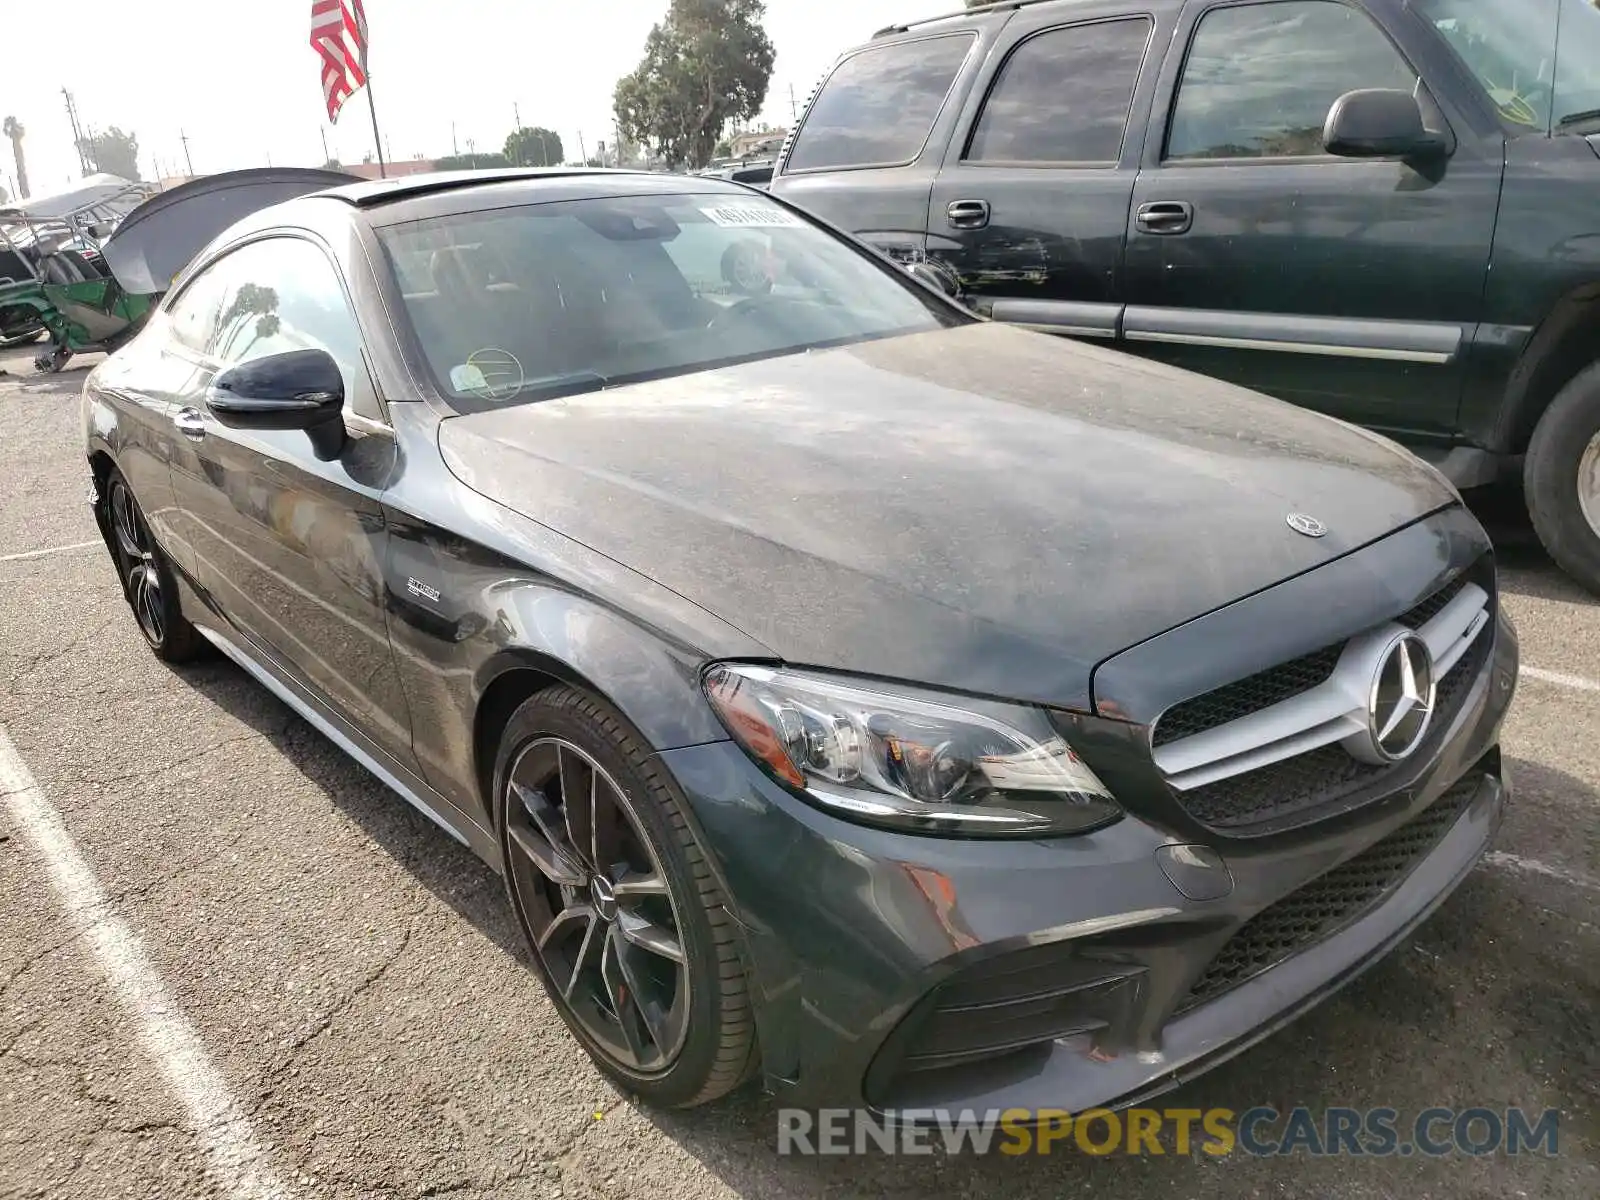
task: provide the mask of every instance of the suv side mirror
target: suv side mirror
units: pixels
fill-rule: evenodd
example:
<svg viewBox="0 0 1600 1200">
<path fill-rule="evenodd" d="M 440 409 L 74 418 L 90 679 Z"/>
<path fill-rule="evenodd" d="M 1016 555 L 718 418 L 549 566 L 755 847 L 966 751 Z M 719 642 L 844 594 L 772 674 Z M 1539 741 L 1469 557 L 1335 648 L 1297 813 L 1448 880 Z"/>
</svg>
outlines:
<svg viewBox="0 0 1600 1200">
<path fill-rule="evenodd" d="M 1445 141 L 1425 128 L 1420 104 L 1411 92 L 1393 89 L 1364 89 L 1346 93 L 1333 102 L 1325 122 L 1322 138 L 1327 152 L 1336 156 L 1356 158 L 1390 157 L 1411 158 L 1436 156 L 1446 151 Z"/>
<path fill-rule="evenodd" d="M 309 435 L 317 458 L 327 461 L 337 458 L 344 445 L 343 405 L 344 393 L 342 374 L 335 360 L 323 349 L 304 349 L 265 356 L 228 369 L 216 375 L 206 395 L 206 406 L 222 425 L 245 429 L 266 430 L 303 430 Z"/>
</svg>

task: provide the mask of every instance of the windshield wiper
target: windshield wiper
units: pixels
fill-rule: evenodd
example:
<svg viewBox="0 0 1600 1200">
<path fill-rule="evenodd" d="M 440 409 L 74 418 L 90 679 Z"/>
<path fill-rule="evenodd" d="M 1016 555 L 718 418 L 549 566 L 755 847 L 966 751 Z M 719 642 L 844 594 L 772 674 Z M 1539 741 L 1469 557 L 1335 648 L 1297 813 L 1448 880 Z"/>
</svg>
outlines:
<svg viewBox="0 0 1600 1200">
<path fill-rule="evenodd" d="M 1564 130 L 1577 125 L 1595 122 L 1600 122 L 1600 108 L 1573 113 L 1563 116 L 1556 123 L 1556 129 Z"/>
</svg>

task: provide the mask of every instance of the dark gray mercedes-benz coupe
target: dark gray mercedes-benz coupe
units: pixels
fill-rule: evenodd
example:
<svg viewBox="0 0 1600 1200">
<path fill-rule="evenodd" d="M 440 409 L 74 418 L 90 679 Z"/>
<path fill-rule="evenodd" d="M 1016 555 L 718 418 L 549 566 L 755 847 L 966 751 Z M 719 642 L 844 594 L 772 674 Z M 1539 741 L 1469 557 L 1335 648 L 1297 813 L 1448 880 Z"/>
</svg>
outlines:
<svg viewBox="0 0 1600 1200">
<path fill-rule="evenodd" d="M 1438 473 L 1377 436 L 1200 376 L 973 317 L 924 280 L 778 199 L 722 180 L 610 172 L 423 175 L 238 202 L 239 219 L 203 248 L 181 244 L 230 210 L 226 185 L 136 219 L 106 255 L 120 273 L 173 282 L 149 327 L 88 377 L 82 414 L 96 515 L 139 628 L 166 661 L 216 647 L 503 876 L 537 972 L 576 1038 L 621 1087 L 663 1106 L 702 1103 L 756 1074 L 795 1105 L 1080 1109 L 1148 1097 L 1236 1053 L 1340 987 L 1396 945 L 1463 879 L 1494 834 L 1507 793 L 1496 739 L 1515 686 L 1517 654 L 1484 532 Z"/>
</svg>

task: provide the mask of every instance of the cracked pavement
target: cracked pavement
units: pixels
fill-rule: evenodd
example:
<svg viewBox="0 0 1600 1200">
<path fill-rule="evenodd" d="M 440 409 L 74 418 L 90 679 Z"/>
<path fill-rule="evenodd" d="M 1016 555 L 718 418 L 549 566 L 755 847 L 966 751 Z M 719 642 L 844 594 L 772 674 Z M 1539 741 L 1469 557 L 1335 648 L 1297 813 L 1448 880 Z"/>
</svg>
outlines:
<svg viewBox="0 0 1600 1200">
<path fill-rule="evenodd" d="M 0 561 L 0 722 L 203 1044 L 285 1183 L 296 1197 L 752 1197 L 1057 1197 L 1097 1189 L 1141 1196 L 1589 1197 L 1600 1191 L 1600 696 L 1525 679 L 1504 741 L 1519 791 L 1496 851 L 1411 942 L 1345 992 L 1261 1045 L 1162 1101 L 1177 1106 L 1391 1105 L 1409 1114 L 1431 1105 L 1560 1108 L 1559 1157 L 1352 1160 L 1160 1158 L 778 1158 L 773 1102 L 752 1088 L 695 1113 L 639 1109 L 604 1082 L 570 1038 L 527 967 L 497 879 L 229 663 L 169 670 L 145 650 L 101 549 Z M 21 836 L 0 814 L 0 1198 L 215 1197 L 203 1149 Z M 0 558 L 93 540 L 76 415 L 82 369 L 49 381 L 30 376 L 24 353 L 0 357 Z M 1562 579 L 1501 500 L 1484 502 L 1507 566 L 1504 585 L 1529 666 L 1600 680 L 1600 605 Z"/>
</svg>

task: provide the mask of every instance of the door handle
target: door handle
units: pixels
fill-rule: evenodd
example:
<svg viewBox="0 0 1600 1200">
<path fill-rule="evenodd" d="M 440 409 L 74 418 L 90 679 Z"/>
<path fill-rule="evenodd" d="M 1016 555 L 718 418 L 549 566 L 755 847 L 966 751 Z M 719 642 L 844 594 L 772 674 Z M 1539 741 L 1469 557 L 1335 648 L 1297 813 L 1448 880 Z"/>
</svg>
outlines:
<svg viewBox="0 0 1600 1200">
<path fill-rule="evenodd" d="M 959 229 L 980 229 L 987 226 L 990 216 L 990 207 L 988 202 L 983 200 L 956 200 L 949 203 L 946 210 L 948 223 L 951 227 Z"/>
<path fill-rule="evenodd" d="M 1136 214 L 1136 227 L 1140 232 L 1158 235 L 1176 235 L 1188 232 L 1193 224 L 1194 210 L 1191 203 L 1183 201 L 1157 201 L 1140 205 Z"/>
<path fill-rule="evenodd" d="M 174 416 L 174 423 L 179 432 L 193 440 L 200 440 L 205 436 L 206 432 L 203 414 L 191 407 L 185 407 Z"/>
</svg>

